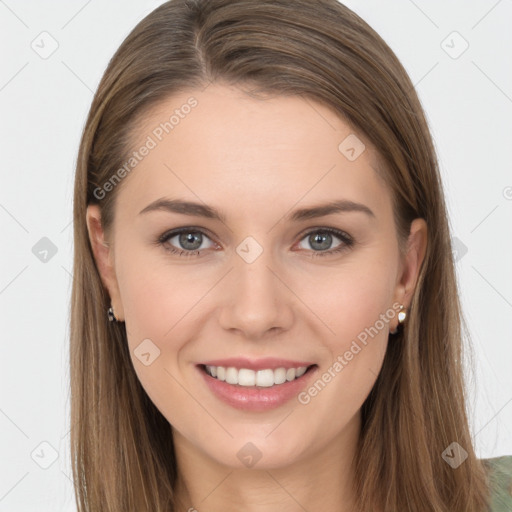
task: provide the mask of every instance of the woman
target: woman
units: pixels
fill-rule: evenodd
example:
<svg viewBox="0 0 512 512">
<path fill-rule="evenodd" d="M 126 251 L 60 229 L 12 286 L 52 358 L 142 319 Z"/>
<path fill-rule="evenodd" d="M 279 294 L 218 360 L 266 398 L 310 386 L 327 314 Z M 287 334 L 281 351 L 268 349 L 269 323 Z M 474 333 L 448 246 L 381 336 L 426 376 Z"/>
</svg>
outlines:
<svg viewBox="0 0 512 512">
<path fill-rule="evenodd" d="M 478 511 L 511 509 L 512 457 L 477 460 L 465 410 L 460 312 L 443 191 L 431 136 L 412 83 L 391 49 L 364 21 L 337 1 L 173 0 L 157 8 L 131 32 L 112 59 L 99 86 L 82 137 L 77 166 L 74 209 L 75 247 L 71 340 L 73 469 L 79 510 L 197 511 Z"/>
</svg>

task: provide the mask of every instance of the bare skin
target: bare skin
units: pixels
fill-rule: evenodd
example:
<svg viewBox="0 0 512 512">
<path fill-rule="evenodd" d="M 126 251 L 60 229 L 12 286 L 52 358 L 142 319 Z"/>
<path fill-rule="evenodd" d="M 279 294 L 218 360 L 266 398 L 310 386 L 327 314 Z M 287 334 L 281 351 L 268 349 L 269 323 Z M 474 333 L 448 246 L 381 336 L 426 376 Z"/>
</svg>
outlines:
<svg viewBox="0 0 512 512">
<path fill-rule="evenodd" d="M 352 162 L 337 147 L 353 130 L 325 106 L 299 97 L 277 97 L 259 101 L 228 85 L 211 84 L 204 90 L 191 90 L 173 96 L 151 111 L 137 131 L 137 149 L 169 114 L 194 95 L 198 105 L 173 128 L 124 180 L 117 200 L 112 238 L 105 239 L 98 206 L 89 206 L 86 217 L 95 257 L 117 318 L 125 322 L 134 369 L 147 393 L 172 426 L 180 478 L 177 494 L 182 510 L 217 512 L 304 511 L 347 512 L 353 509 L 353 463 L 360 427 L 360 409 L 380 371 L 390 332 L 397 326 L 396 303 L 409 307 L 427 244 L 427 226 L 421 218 L 412 222 L 406 255 L 400 256 L 390 193 L 374 169 L 379 166 L 377 155 L 362 134 L 356 134 L 367 148 Z M 199 376 L 196 364 L 205 360 L 241 356 L 255 359 L 268 356 L 316 362 L 319 377 L 347 352 L 358 335 L 391 310 L 393 315 L 349 362 L 306 404 L 294 399 L 271 411 L 242 411 L 217 399 Z M 152 202 L 163 197 L 210 205 L 224 214 L 224 221 L 162 210 L 139 213 Z M 341 199 L 364 205 L 374 213 L 352 210 L 296 221 L 289 218 L 294 211 Z M 198 254 L 174 235 L 161 245 L 155 242 L 165 232 L 186 226 L 202 240 Z M 159 348 L 161 354 L 146 367 L 133 352 L 145 338 Z M 264 250 L 249 264 L 235 250 L 249 236 Z M 262 458 L 252 467 L 246 467 L 236 454 L 250 441 L 258 448 Z M 335 234 L 320 243 L 321 228 L 338 229 L 354 240 L 351 246 Z M 172 254 L 167 246 L 193 255 Z"/>
</svg>

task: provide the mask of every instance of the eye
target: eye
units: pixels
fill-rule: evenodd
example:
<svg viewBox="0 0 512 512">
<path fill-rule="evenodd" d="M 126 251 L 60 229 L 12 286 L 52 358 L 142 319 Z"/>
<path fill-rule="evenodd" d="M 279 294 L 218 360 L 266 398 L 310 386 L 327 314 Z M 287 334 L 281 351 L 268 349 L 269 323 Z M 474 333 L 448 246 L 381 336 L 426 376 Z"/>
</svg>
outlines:
<svg viewBox="0 0 512 512">
<path fill-rule="evenodd" d="M 165 233 L 159 237 L 157 242 L 164 247 L 164 249 L 174 254 L 187 257 L 199 255 L 202 250 L 211 248 L 215 245 L 213 242 L 209 245 L 204 245 L 205 241 L 210 239 L 203 231 L 193 228 L 187 227 Z"/>
<path fill-rule="evenodd" d="M 305 237 L 300 240 L 305 240 L 313 249 L 312 257 L 321 256 L 327 256 L 338 253 L 348 249 L 353 246 L 354 240 L 346 232 L 331 228 L 316 228 L 316 229 L 308 232 Z M 330 248 L 333 242 L 333 238 L 337 238 L 341 241 L 334 249 L 326 250 Z"/>
<path fill-rule="evenodd" d="M 156 241 L 156 243 L 172 254 L 185 257 L 196 256 L 200 256 L 204 250 L 218 247 L 205 232 L 200 229 L 192 227 L 186 227 L 163 233 Z M 301 244 L 304 239 L 313 249 L 304 248 L 312 253 L 309 255 L 312 257 L 332 255 L 347 250 L 354 245 L 355 242 L 352 237 L 343 231 L 332 228 L 318 228 L 309 231 L 301 240 Z M 336 238 L 341 242 L 333 249 L 329 249 Z M 209 240 L 210 244 L 204 244 Z"/>
</svg>

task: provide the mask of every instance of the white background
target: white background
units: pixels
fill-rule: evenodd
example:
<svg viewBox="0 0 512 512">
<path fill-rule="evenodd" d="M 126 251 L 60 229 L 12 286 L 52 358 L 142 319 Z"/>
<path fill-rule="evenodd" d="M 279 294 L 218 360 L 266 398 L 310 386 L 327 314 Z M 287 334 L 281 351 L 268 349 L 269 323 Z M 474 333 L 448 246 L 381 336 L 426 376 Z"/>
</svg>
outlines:
<svg viewBox="0 0 512 512">
<path fill-rule="evenodd" d="M 162 1 L 102 1 L 0 1 L 0 105 L 1 177 L 0 200 L 1 251 L 0 282 L 1 345 L 0 428 L 0 512 L 75 511 L 69 461 L 68 315 L 72 265 L 72 186 L 79 139 L 94 91 L 110 58 L 131 29 Z M 511 154 L 512 78 L 512 1 L 351 0 L 346 4 L 364 18 L 392 47 L 410 75 L 426 111 L 439 156 L 450 213 L 452 234 L 459 249 L 457 266 L 463 304 L 474 345 L 476 380 L 468 382 L 470 415 L 478 455 L 485 458 L 512 453 L 512 158 Z M 44 60 L 30 46 L 46 30 L 58 43 L 57 51 Z M 56 246 L 57 253 L 44 264 L 31 250 L 45 236 Z M 45 470 L 34 461 L 50 463 L 53 449 L 56 460 Z M 470 45 L 458 58 L 452 58 L 465 44 L 455 31 Z"/>
</svg>

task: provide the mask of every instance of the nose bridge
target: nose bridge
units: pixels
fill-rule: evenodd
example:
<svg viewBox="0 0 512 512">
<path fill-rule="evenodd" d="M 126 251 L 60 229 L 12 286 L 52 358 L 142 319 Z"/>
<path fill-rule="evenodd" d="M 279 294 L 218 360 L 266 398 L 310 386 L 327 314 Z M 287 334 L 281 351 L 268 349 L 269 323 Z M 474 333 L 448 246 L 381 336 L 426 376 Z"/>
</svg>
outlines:
<svg viewBox="0 0 512 512">
<path fill-rule="evenodd" d="M 272 250 L 267 249 L 253 259 L 247 260 L 240 256 L 236 261 L 234 270 L 236 286 L 240 286 L 238 293 L 245 295 L 261 296 L 261 294 L 266 295 L 270 298 L 270 295 L 274 295 L 276 286 L 275 277 L 270 270 L 273 266 Z M 253 248 L 247 254 L 254 256 Z"/>
<path fill-rule="evenodd" d="M 236 248 L 233 271 L 231 272 L 230 297 L 225 306 L 221 316 L 223 327 L 227 329 L 236 329 L 244 332 L 249 337 L 259 337 L 269 330 L 275 328 L 287 328 L 292 316 L 289 303 L 286 297 L 286 288 L 274 274 L 276 266 L 273 257 L 274 251 L 269 247 L 265 247 L 252 237 L 247 237 Z"/>
<path fill-rule="evenodd" d="M 276 297 L 278 284 L 274 275 L 270 270 L 274 265 L 272 256 L 273 252 L 270 246 L 263 247 L 254 237 L 248 237 L 240 243 L 236 249 L 237 257 L 235 261 L 234 278 L 235 282 L 237 302 L 242 301 L 252 303 L 260 309 L 265 305 L 274 307 L 273 303 L 276 301 Z"/>
</svg>

